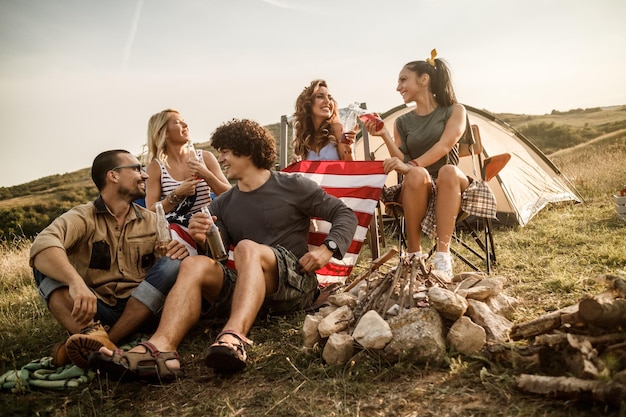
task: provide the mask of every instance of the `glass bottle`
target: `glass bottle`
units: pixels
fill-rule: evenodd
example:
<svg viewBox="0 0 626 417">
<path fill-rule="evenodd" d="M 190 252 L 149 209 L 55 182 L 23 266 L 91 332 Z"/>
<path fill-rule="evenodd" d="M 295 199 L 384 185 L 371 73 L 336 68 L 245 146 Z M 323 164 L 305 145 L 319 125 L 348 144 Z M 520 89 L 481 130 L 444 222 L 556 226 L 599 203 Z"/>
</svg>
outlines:
<svg viewBox="0 0 626 417">
<path fill-rule="evenodd" d="M 155 205 L 156 217 L 156 228 L 157 242 L 155 250 L 158 255 L 162 256 L 166 254 L 167 250 L 167 246 L 172 239 L 170 225 L 166 217 L 162 202 L 158 201 Z"/>
<path fill-rule="evenodd" d="M 211 222 L 210 226 L 206 233 L 207 242 L 211 253 L 212 258 L 219 262 L 220 262 L 228 258 L 228 254 L 225 249 L 221 234 L 218 227 L 214 223 L 210 212 L 208 206 L 201 207 L 202 212 L 208 215 Z"/>
<path fill-rule="evenodd" d="M 191 161 L 200 161 L 200 159 L 197 154 L 195 147 L 190 139 L 187 143 L 188 155 L 188 160 Z"/>
</svg>

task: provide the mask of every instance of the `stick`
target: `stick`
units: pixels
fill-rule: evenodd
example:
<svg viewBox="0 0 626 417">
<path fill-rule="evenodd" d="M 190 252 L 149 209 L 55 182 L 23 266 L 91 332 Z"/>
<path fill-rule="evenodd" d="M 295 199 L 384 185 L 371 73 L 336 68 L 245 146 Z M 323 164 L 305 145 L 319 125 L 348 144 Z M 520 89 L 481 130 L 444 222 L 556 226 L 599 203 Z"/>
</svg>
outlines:
<svg viewBox="0 0 626 417">
<path fill-rule="evenodd" d="M 556 377 L 522 374 L 517 381 L 517 387 L 521 390 L 527 392 L 555 397 L 577 399 L 582 400 L 589 399 L 618 406 L 624 397 L 626 399 L 626 386 L 615 382 L 605 382 L 593 380 L 587 380 L 570 377 Z"/>
<path fill-rule="evenodd" d="M 346 292 L 350 291 L 354 287 L 365 278 L 375 271 L 382 265 L 398 253 L 398 249 L 394 246 L 384 254 L 373 260 L 368 271 L 364 272 L 352 281 L 343 291 Z"/>
</svg>

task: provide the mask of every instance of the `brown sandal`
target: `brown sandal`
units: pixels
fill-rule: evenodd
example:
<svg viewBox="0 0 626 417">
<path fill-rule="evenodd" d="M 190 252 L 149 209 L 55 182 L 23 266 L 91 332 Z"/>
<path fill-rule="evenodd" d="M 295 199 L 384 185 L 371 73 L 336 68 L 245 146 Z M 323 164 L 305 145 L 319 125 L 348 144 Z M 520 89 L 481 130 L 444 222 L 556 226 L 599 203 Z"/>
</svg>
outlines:
<svg viewBox="0 0 626 417">
<path fill-rule="evenodd" d="M 218 373 L 229 373 L 241 371 L 246 367 L 247 354 L 244 348 L 244 343 L 251 345 L 254 343 L 244 336 L 234 331 L 228 330 L 223 330 L 216 338 L 216 342 L 207 348 L 204 353 L 203 358 L 206 365 Z M 219 340 L 223 335 L 230 335 L 236 338 L 240 342 L 237 344 Z"/>
<path fill-rule="evenodd" d="M 138 344 L 145 348 L 146 352 L 132 352 L 115 349 L 112 356 L 107 356 L 98 351 L 91 354 L 89 360 L 90 366 L 104 369 L 115 374 L 122 375 L 128 371 L 140 378 L 157 379 L 161 381 L 170 381 L 184 376 L 184 371 L 179 368 L 171 368 L 165 363 L 169 360 L 176 359 L 181 363 L 178 352 L 160 352 L 152 343 L 145 341 Z"/>
</svg>

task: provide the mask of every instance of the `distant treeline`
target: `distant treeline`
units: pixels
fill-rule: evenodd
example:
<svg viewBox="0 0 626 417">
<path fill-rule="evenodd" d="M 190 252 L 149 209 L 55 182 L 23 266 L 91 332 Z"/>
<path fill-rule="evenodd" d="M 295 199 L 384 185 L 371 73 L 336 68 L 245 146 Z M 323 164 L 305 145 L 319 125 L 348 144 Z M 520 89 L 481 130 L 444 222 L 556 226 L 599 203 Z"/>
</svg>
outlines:
<svg viewBox="0 0 626 417">
<path fill-rule="evenodd" d="M 0 239 L 7 241 L 22 237 L 32 238 L 50 223 L 54 219 L 74 206 L 94 200 L 99 195 L 95 186 L 73 188 L 60 190 L 47 194 L 41 198 L 33 198 L 34 203 L 0 209 Z"/>
<path fill-rule="evenodd" d="M 532 123 L 527 125 L 519 130 L 524 136 L 528 138 L 540 149 L 545 153 L 549 154 L 562 149 L 572 147 L 604 134 L 626 128 L 626 119 L 622 120 L 593 126 L 586 125 L 582 128 L 578 128 L 567 125 L 557 125 L 553 122 L 548 122 Z"/>
</svg>

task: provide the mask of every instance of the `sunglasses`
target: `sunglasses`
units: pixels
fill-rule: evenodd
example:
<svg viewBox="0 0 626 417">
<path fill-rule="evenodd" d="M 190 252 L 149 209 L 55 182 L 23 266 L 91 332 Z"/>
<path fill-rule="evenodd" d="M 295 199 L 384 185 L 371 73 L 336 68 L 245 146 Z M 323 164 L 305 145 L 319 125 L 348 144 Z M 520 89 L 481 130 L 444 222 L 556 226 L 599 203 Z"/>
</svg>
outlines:
<svg viewBox="0 0 626 417">
<path fill-rule="evenodd" d="M 136 172 L 140 174 L 145 171 L 145 166 L 141 164 L 131 164 L 133 165 L 129 165 L 117 166 L 109 170 L 114 171 L 118 171 L 118 170 L 126 168 L 135 170 Z"/>
</svg>

